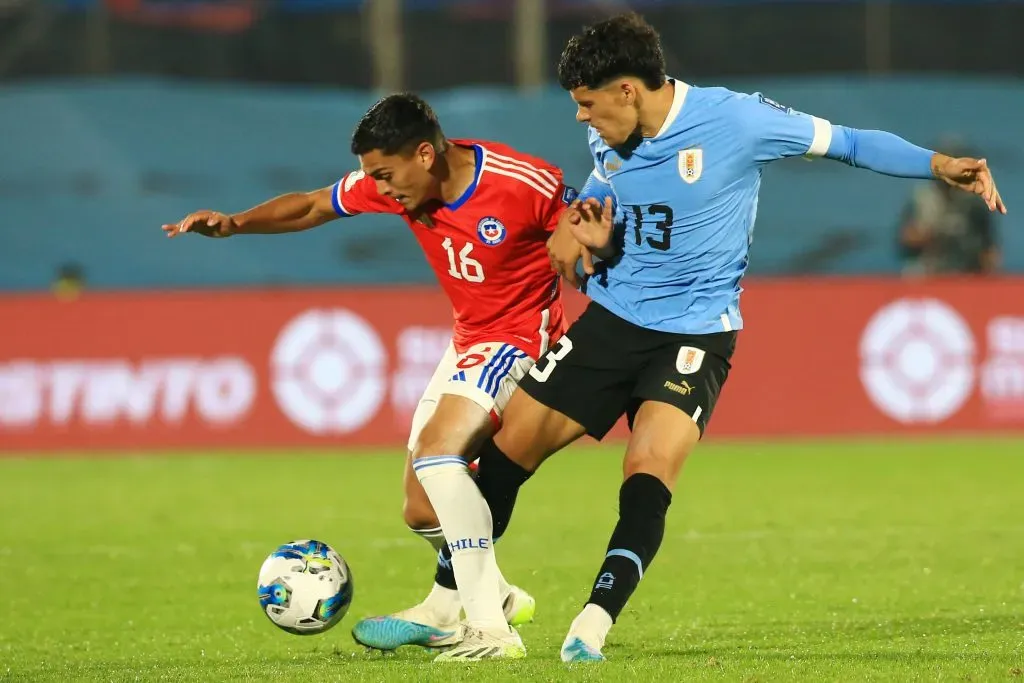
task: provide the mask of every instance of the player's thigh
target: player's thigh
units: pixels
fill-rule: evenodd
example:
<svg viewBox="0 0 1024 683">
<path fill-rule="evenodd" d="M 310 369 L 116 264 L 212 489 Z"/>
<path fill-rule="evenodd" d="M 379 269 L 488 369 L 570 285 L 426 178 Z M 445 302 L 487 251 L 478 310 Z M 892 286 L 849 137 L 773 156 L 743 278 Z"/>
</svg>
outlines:
<svg viewBox="0 0 1024 683">
<path fill-rule="evenodd" d="M 413 414 L 407 446 L 408 451 L 412 452 L 415 448 L 421 433 L 434 414 L 443 391 L 453 373 L 458 360 L 458 355 L 453 345 L 449 344 L 448 348 L 440 360 L 419 401 Z"/>
<path fill-rule="evenodd" d="M 496 446 L 511 460 L 530 472 L 535 471 L 546 458 L 578 439 L 586 432 L 585 427 L 571 418 L 543 404 L 520 388 L 513 392 L 505 409 L 502 425 L 494 437 Z"/>
<path fill-rule="evenodd" d="M 446 370 L 446 380 L 438 387 L 439 395 L 432 414 L 423 426 L 412 449 L 414 458 L 438 455 L 457 455 L 470 460 L 481 442 L 493 434 L 498 424 L 499 397 L 512 379 L 512 371 L 525 362 L 532 364 L 526 353 L 511 345 L 495 342 L 477 344 L 456 355 Z"/>
<path fill-rule="evenodd" d="M 730 362 L 735 347 L 736 332 L 695 336 L 670 335 L 660 348 L 652 351 L 650 359 L 638 379 L 630 414 L 632 432 L 624 464 L 624 477 L 643 472 L 656 476 L 671 489 L 685 460 L 705 431 L 731 367 Z"/>
<path fill-rule="evenodd" d="M 620 327 L 626 323 L 592 303 L 584 313 L 524 377 L 506 409 L 501 430 L 495 438 L 498 445 L 511 459 L 532 471 L 547 457 L 586 433 L 597 439 L 602 439 L 623 413 L 630 401 L 636 369 L 633 365 L 629 348 L 630 336 Z"/>
</svg>

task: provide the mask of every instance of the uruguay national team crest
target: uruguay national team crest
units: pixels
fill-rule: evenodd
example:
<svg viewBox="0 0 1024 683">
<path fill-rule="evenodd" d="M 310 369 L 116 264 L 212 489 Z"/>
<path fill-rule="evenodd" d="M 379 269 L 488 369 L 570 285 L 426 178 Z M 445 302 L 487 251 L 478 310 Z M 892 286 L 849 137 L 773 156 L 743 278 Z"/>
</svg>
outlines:
<svg viewBox="0 0 1024 683">
<path fill-rule="evenodd" d="M 705 354 L 704 350 L 694 347 L 681 347 L 678 353 L 676 361 L 676 368 L 679 373 L 685 375 L 696 373 L 701 367 Z"/>
<path fill-rule="evenodd" d="M 481 219 L 478 224 L 478 234 L 482 242 L 486 245 L 491 246 L 495 246 L 503 242 L 507 234 L 507 230 L 501 221 L 494 217 L 489 216 Z"/>
<path fill-rule="evenodd" d="M 703 161 L 703 150 L 699 148 L 680 150 L 678 163 L 680 176 L 686 183 L 691 184 L 697 181 L 700 177 L 702 173 Z"/>
</svg>

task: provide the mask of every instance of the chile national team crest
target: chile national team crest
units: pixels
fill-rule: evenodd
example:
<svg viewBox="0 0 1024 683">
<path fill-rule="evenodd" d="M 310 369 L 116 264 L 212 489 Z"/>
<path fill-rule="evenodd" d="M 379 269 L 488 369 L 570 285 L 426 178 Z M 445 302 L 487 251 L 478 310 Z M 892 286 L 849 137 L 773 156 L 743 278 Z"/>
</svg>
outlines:
<svg viewBox="0 0 1024 683">
<path fill-rule="evenodd" d="M 679 156 L 678 160 L 680 177 L 689 185 L 697 181 L 701 176 L 703 164 L 703 150 L 699 148 L 691 148 L 679 151 Z"/>
<path fill-rule="evenodd" d="M 503 242 L 507 234 L 507 230 L 501 221 L 494 217 L 489 216 L 481 219 L 478 224 L 478 234 L 482 242 L 486 245 L 491 246 L 495 246 Z"/>
</svg>

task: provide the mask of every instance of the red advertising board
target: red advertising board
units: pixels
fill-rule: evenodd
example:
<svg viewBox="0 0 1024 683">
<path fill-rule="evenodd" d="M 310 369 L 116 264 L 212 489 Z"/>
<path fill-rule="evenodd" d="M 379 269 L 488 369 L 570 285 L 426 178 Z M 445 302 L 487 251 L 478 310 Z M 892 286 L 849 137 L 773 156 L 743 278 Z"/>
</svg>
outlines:
<svg viewBox="0 0 1024 683">
<path fill-rule="evenodd" d="M 404 445 L 413 409 L 450 337 L 450 306 L 439 291 L 429 288 L 91 294 L 66 303 L 45 295 L 0 297 L 0 451 L 80 449 Z M 1000 431 L 1024 430 L 1024 279 L 960 280 L 918 282 L 878 279 L 749 280 L 742 300 L 746 329 L 741 333 L 731 375 L 709 429 L 708 438 Z M 569 310 L 575 318 L 586 300 L 573 293 Z"/>
</svg>

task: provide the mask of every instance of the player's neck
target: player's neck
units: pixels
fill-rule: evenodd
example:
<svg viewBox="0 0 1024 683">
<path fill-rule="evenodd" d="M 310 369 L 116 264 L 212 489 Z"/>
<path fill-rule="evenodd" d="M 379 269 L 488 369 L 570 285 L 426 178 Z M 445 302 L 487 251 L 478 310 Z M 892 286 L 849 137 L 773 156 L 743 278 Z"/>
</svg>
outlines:
<svg viewBox="0 0 1024 683">
<path fill-rule="evenodd" d="M 648 138 L 655 137 L 663 127 L 672 109 L 675 93 L 676 83 L 667 79 L 665 84 L 656 90 L 644 93 L 638 116 L 638 128 L 642 137 Z"/>
<path fill-rule="evenodd" d="M 476 154 L 474 149 L 461 146 L 454 144 L 450 144 L 444 156 L 446 173 L 441 177 L 440 188 L 440 200 L 446 204 L 453 203 L 463 196 L 467 190 L 471 186 L 476 175 Z"/>
</svg>

